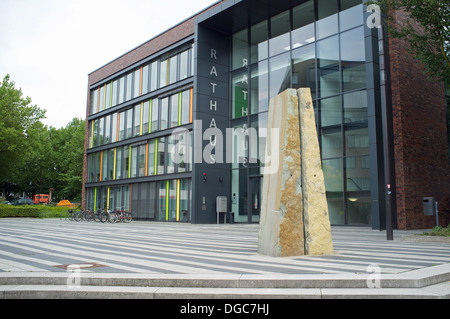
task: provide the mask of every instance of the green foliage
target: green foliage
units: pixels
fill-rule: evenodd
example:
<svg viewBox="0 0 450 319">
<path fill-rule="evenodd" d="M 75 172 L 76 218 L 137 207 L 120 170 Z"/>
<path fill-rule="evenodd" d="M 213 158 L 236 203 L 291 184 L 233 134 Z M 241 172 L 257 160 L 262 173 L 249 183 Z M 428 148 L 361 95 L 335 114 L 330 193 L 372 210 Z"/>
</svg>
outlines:
<svg viewBox="0 0 450 319">
<path fill-rule="evenodd" d="M 0 218 L 38 218 L 39 216 L 39 210 L 37 207 L 31 206 L 18 206 L 0 205 Z"/>
<path fill-rule="evenodd" d="M 450 81 L 450 0 L 372 0 L 367 3 L 376 4 L 380 6 L 383 12 L 387 17 L 387 24 L 390 35 L 394 37 L 406 40 L 409 44 L 411 54 L 425 65 L 427 75 L 431 78 L 443 81 Z M 393 13 L 397 10 L 403 10 L 410 15 L 404 22 L 400 23 L 395 19 L 395 15 Z"/>
<path fill-rule="evenodd" d="M 54 207 L 46 205 L 18 206 L 6 205 L 0 204 L 0 218 L 38 218 L 42 219 L 55 218 L 60 218 L 67 212 L 69 208 L 65 207 Z"/>
<path fill-rule="evenodd" d="M 54 188 L 53 199 L 58 201 L 62 199 L 67 199 L 73 202 L 81 201 L 84 144 L 85 121 L 75 118 L 64 128 L 58 129 L 44 125 L 40 120 L 46 113 L 35 106 L 30 106 L 31 98 L 23 99 L 21 90 L 14 89 L 14 83 L 7 74 L 0 89 L 0 181 L 6 193 L 14 192 L 20 194 L 24 192 L 30 197 L 35 194 L 48 194 L 50 188 Z"/>
<path fill-rule="evenodd" d="M 450 237 L 450 224 L 445 228 L 440 226 L 433 228 L 431 232 L 429 233 L 423 233 L 424 236 L 437 236 Z"/>
<path fill-rule="evenodd" d="M 31 99 L 28 97 L 24 98 L 21 89 L 16 89 L 14 81 L 10 81 L 10 76 L 6 74 L 0 86 L 0 181 L 4 181 L 11 177 L 11 171 L 14 164 L 21 160 L 23 154 L 29 150 L 27 142 L 27 131 L 41 119 L 45 117 L 45 111 L 40 109 L 36 106 L 31 105 Z"/>
</svg>

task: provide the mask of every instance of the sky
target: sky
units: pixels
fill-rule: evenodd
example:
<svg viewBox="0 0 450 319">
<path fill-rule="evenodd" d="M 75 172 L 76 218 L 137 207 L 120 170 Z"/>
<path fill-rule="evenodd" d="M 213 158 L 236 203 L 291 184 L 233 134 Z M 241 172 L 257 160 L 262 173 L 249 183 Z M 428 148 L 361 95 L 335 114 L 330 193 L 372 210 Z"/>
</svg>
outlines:
<svg viewBox="0 0 450 319">
<path fill-rule="evenodd" d="M 65 127 L 73 118 L 85 119 L 88 84 L 88 74 L 195 14 L 218 0 L 0 0 L 0 82 L 7 73 L 16 84 L 16 88 L 21 88 L 24 96 L 32 98 L 32 104 L 47 110 L 46 119 L 42 120 L 44 124 L 57 128 Z"/>
</svg>

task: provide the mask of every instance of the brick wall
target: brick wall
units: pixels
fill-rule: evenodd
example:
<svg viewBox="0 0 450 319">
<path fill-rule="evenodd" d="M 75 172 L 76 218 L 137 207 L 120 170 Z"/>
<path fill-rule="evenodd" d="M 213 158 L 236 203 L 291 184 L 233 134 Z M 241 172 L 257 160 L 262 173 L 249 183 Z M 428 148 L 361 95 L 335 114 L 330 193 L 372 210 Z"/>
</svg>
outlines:
<svg viewBox="0 0 450 319">
<path fill-rule="evenodd" d="M 424 217 L 422 198 L 427 197 L 435 197 L 439 203 L 440 217 L 440 226 L 447 226 L 450 222 L 450 165 L 447 132 L 444 84 L 432 81 L 422 74 L 423 66 L 408 54 L 408 44 L 403 41 L 391 38 L 389 41 L 390 51 L 394 146 L 396 185 L 397 219 L 399 229 L 418 229 L 431 228 L 435 226 L 435 217 Z M 404 19 L 404 13 L 397 13 L 397 19 Z"/>
</svg>

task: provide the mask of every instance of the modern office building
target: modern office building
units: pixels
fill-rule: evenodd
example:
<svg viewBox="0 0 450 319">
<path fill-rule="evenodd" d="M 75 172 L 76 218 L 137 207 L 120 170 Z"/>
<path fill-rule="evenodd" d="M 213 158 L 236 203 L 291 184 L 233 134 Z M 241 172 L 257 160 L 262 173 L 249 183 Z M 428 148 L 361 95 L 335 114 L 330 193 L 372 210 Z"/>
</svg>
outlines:
<svg viewBox="0 0 450 319">
<path fill-rule="evenodd" d="M 228 0 L 217 3 L 89 74 L 83 196 L 83 207 L 94 209 L 123 207 L 133 212 L 136 218 L 155 221 L 188 222 L 199 224 L 216 223 L 216 197 L 227 196 L 228 210 L 234 214 L 234 222 L 246 223 L 259 221 L 264 168 L 270 167 L 271 154 L 265 154 L 267 139 L 266 126 L 270 99 L 288 88 L 311 87 L 317 118 L 318 135 L 321 148 L 331 223 L 335 225 L 364 225 L 379 229 L 385 229 L 387 212 L 391 212 L 395 227 L 405 229 L 433 227 L 436 218 L 424 215 L 423 197 L 434 197 L 439 202 L 440 222 L 446 225 L 450 222 L 450 172 L 448 116 L 444 84 L 426 80 L 421 71 L 422 67 L 408 54 L 406 43 L 386 37 L 377 25 L 369 22 L 372 12 L 368 12 L 363 0 Z"/>
</svg>

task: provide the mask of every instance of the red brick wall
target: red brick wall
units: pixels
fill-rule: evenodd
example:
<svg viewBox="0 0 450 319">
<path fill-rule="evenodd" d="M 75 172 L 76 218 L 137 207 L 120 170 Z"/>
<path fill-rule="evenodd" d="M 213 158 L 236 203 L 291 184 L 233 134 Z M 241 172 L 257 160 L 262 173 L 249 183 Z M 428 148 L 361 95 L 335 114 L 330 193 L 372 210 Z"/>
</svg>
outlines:
<svg viewBox="0 0 450 319">
<path fill-rule="evenodd" d="M 431 228 L 435 226 L 435 217 L 428 217 L 423 214 L 423 197 L 435 197 L 439 203 L 440 216 L 440 226 L 447 226 L 450 222 L 450 170 L 449 147 L 447 135 L 444 83 L 430 81 L 422 74 L 423 66 L 408 54 L 408 45 L 403 40 L 389 39 L 390 52 L 394 142 L 394 148 L 396 183 L 397 219 L 399 229 L 420 229 Z M 404 19 L 403 13 L 397 13 L 397 19 Z"/>
</svg>

